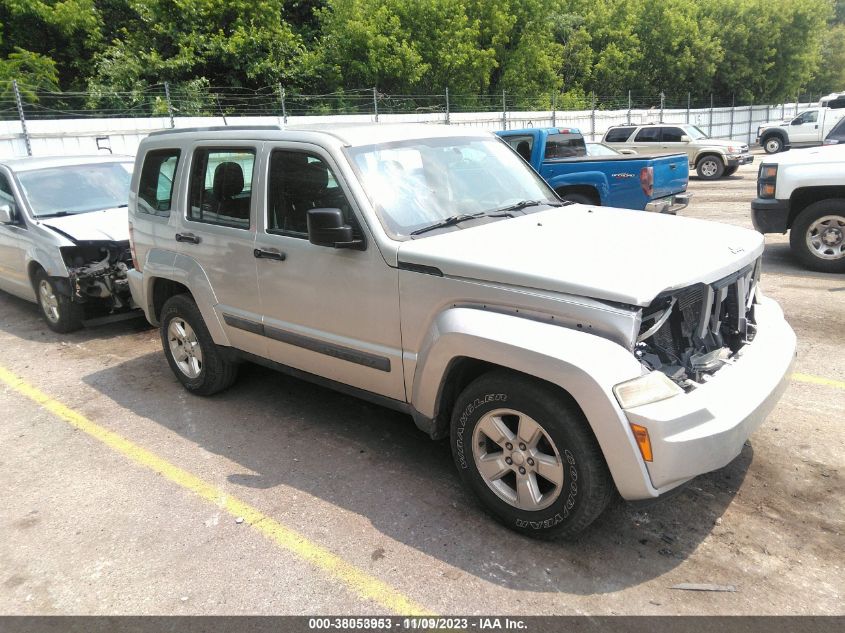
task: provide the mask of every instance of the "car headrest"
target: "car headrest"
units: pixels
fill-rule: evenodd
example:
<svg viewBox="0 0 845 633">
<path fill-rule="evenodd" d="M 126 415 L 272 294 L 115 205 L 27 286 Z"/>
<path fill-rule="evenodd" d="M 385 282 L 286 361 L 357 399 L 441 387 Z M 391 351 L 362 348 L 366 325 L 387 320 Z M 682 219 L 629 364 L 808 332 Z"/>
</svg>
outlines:
<svg viewBox="0 0 845 633">
<path fill-rule="evenodd" d="M 244 187 L 244 177 L 242 168 L 238 163 L 232 162 L 223 162 L 216 167 L 213 182 L 213 195 L 219 200 L 230 199 L 241 193 Z"/>
</svg>

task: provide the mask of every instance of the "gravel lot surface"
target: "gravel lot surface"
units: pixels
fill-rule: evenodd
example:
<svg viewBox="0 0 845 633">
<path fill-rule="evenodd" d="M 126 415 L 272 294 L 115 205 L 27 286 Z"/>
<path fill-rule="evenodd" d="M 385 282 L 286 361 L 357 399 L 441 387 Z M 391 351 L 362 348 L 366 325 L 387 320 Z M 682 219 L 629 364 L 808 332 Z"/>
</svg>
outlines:
<svg viewBox="0 0 845 633">
<path fill-rule="evenodd" d="M 54 335 L 41 324 L 36 307 L 0 292 L 0 365 L 70 409 L 132 443 L 124 452 L 74 427 L 52 410 L 0 382 L 0 481 L 4 490 L 0 516 L 0 614 L 386 614 L 400 596 L 432 613 L 451 614 L 843 614 L 845 580 L 845 485 L 845 277 L 802 271 L 790 256 L 786 236 L 767 237 L 763 289 L 781 303 L 799 338 L 798 374 L 776 409 L 730 466 L 692 481 L 678 496 L 647 508 L 615 503 L 592 529 L 576 542 L 543 543 L 522 538 L 491 521 L 459 486 L 446 442 L 430 442 L 405 416 L 254 366 L 246 366 L 234 388 L 209 400 L 190 396 L 177 384 L 162 355 L 158 333 L 140 321 L 118 323 L 67 335 Z M 682 215 L 747 226 L 760 155 L 754 163 L 721 182 L 690 181 L 694 201 Z M 164 468 L 151 468 L 151 455 L 210 485 L 204 497 Z M 673 590 L 680 583 L 733 585 L 733 592 Z M 299 549 L 284 539 L 294 533 L 307 539 Z M 237 521 L 244 506 L 261 514 Z"/>
</svg>

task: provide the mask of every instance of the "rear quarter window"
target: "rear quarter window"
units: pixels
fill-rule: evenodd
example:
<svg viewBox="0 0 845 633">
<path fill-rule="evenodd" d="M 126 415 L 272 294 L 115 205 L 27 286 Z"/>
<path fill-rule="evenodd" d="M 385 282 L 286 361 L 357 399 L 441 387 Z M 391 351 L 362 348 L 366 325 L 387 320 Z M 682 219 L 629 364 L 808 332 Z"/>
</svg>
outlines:
<svg viewBox="0 0 845 633">
<path fill-rule="evenodd" d="M 165 217 L 169 217 L 171 210 L 175 175 L 181 151 L 175 148 L 149 151 L 144 158 L 139 181 L 138 202 L 138 212 Z"/>
</svg>

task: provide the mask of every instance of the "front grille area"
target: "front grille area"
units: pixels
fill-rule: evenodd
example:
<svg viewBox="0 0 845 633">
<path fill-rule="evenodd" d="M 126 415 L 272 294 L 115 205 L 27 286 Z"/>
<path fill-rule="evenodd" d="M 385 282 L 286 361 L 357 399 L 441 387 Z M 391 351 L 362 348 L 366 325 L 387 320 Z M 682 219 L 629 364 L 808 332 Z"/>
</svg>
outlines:
<svg viewBox="0 0 845 633">
<path fill-rule="evenodd" d="M 703 375 L 715 372 L 737 351 L 753 340 L 755 330 L 754 309 L 755 293 L 760 271 L 760 259 L 752 264 L 712 284 L 697 284 L 676 292 L 659 297 L 643 312 L 643 322 L 636 350 L 639 359 L 653 369 L 660 370 L 678 381 L 690 379 L 700 381 Z"/>
</svg>

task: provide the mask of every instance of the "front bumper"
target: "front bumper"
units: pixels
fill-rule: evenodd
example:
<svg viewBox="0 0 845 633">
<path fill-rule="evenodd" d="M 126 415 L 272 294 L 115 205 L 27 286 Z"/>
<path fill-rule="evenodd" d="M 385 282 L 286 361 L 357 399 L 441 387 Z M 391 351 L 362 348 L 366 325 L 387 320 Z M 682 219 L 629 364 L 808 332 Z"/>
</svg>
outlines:
<svg viewBox="0 0 845 633">
<path fill-rule="evenodd" d="M 790 208 L 788 200 L 769 199 L 757 198 L 751 202 L 751 217 L 754 228 L 759 232 L 764 234 L 769 233 L 785 233 L 789 228 L 788 224 Z"/>
<path fill-rule="evenodd" d="M 754 156 L 750 154 L 739 154 L 735 155 L 726 155 L 727 162 L 727 166 L 732 167 L 753 163 Z"/>
<path fill-rule="evenodd" d="M 795 356 L 796 338 L 777 303 L 764 297 L 755 309 L 758 329 L 755 339 L 741 350 L 736 361 L 719 369 L 709 381 L 689 392 L 658 402 L 625 410 L 629 422 L 646 427 L 651 441 L 653 461 L 646 464 L 652 484 L 659 493 L 665 492 L 698 475 L 724 467 L 739 454 L 746 440 L 760 425 L 775 406 L 787 385 Z"/>
<path fill-rule="evenodd" d="M 647 203 L 644 210 L 648 212 L 665 213 L 674 215 L 679 211 L 687 207 L 692 196 L 691 193 L 684 192 L 680 194 L 675 194 L 651 201 Z"/>
</svg>

